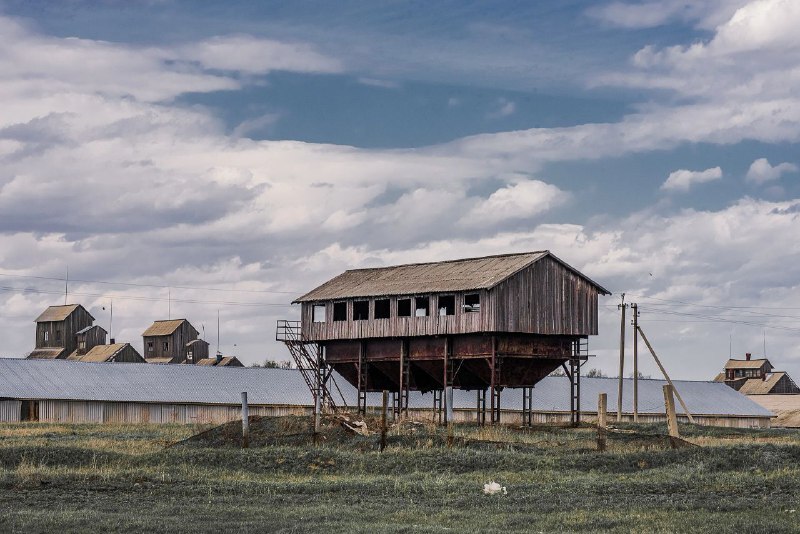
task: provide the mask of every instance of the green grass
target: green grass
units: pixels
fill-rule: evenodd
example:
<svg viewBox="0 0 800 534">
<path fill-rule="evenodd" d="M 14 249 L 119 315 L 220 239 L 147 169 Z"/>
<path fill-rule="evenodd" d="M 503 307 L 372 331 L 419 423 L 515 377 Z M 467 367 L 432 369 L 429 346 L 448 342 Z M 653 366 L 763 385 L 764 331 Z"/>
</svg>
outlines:
<svg viewBox="0 0 800 534">
<path fill-rule="evenodd" d="M 219 431 L 166 448 L 201 429 L 166 425 L 72 425 L 24 424 L 0 425 L 0 532 L 93 532 L 106 531 L 187 532 L 235 531 L 244 532 L 709 532 L 798 532 L 800 523 L 800 433 L 789 431 L 738 431 L 681 426 L 682 434 L 703 447 L 675 450 L 664 447 L 662 440 L 612 433 L 608 453 L 595 452 L 593 429 L 536 428 L 530 429 L 456 427 L 456 446 L 447 449 L 445 431 L 428 425 L 404 426 L 390 432 L 387 451 L 377 453 L 377 436 L 351 438 L 330 424 L 317 447 L 297 433 L 308 422 L 291 418 L 254 424 L 254 435 L 273 444 L 240 450 L 230 427 L 227 442 Z M 482 484 L 494 480 L 507 487 L 508 495 L 483 495 Z M 645 435 L 664 432 L 658 425 L 640 427 Z M 276 439 L 282 431 L 292 439 Z"/>
</svg>

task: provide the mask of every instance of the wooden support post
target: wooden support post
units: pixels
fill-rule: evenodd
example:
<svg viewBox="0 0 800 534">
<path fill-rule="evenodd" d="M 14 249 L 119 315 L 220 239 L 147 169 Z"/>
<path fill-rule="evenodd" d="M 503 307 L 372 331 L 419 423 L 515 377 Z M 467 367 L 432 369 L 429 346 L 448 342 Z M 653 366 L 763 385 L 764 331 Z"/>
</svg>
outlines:
<svg viewBox="0 0 800 534">
<path fill-rule="evenodd" d="M 688 408 L 677 389 L 674 385 L 666 371 L 644 333 L 641 327 L 637 327 L 638 331 L 649 350 L 662 373 L 674 392 L 674 393 L 681 405 L 690 423 L 694 424 L 694 419 Z"/>
<path fill-rule="evenodd" d="M 625 342 L 625 322 L 626 310 L 628 305 L 624 303 L 625 294 L 622 292 L 622 303 L 618 307 L 621 311 L 620 343 L 619 364 L 618 390 L 617 407 L 617 422 L 622 421 L 623 392 L 624 370 Z"/>
<path fill-rule="evenodd" d="M 242 448 L 249 448 L 249 410 L 248 405 L 247 392 L 241 392 L 242 416 Z"/>
<path fill-rule="evenodd" d="M 668 384 L 663 386 L 663 390 L 669 435 L 672 448 L 677 448 L 677 442 L 674 438 L 680 438 L 679 433 L 674 401 L 673 395 L 674 387 Z"/>
<path fill-rule="evenodd" d="M 606 436 L 607 430 L 607 393 L 600 393 L 598 400 L 598 410 L 597 433 L 597 440 L 598 450 L 602 452 L 606 450 L 607 440 Z"/>
<path fill-rule="evenodd" d="M 388 399 L 388 390 L 382 390 L 382 402 L 381 423 L 381 427 L 380 450 L 381 452 L 385 449 L 386 445 L 387 423 Z"/>
<path fill-rule="evenodd" d="M 639 378 L 638 363 L 638 317 L 639 315 L 637 302 L 631 305 L 633 318 L 633 401 L 633 419 L 634 423 L 638 423 L 638 382 Z"/>
</svg>

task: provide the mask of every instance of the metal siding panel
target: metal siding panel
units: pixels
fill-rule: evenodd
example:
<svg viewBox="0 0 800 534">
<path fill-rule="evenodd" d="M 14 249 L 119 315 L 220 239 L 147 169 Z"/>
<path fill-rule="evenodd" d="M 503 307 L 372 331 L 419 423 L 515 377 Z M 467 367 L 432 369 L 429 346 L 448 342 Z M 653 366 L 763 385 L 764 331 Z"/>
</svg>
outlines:
<svg viewBox="0 0 800 534">
<path fill-rule="evenodd" d="M 22 402 L 18 400 L 7 400 L 3 401 L 0 401 L 0 422 L 21 422 L 21 412 Z"/>
</svg>

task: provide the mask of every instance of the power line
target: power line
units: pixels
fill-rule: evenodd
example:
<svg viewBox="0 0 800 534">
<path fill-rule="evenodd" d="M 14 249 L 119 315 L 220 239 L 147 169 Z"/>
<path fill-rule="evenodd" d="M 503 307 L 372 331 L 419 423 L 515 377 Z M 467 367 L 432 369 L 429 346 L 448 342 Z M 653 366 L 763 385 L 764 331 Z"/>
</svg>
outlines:
<svg viewBox="0 0 800 534">
<path fill-rule="evenodd" d="M 123 282 L 104 281 L 70 278 L 68 282 L 74 282 L 109 285 L 117 285 L 135 287 L 148 287 L 164 289 L 172 288 L 179 289 L 224 292 L 255 293 L 278 294 L 284 294 L 295 295 L 301 293 L 301 291 L 284 291 L 270 290 L 248 289 L 231 289 L 207 287 L 178 285 L 165 285 Z M 0 276 L 66 282 L 67 278 L 55 277 L 49 277 L 30 275 L 23 275 L 7 273 L 0 273 Z"/>
<path fill-rule="evenodd" d="M 178 299 L 172 298 L 171 301 L 175 302 L 197 304 L 211 304 L 229 306 L 256 307 L 290 307 L 292 304 L 284 303 L 265 303 L 230 301 L 207 300 L 193 299 Z M 69 294 L 76 296 L 139 301 L 156 302 L 160 302 L 167 301 L 167 298 L 159 297 L 133 296 L 115 295 L 77 292 L 73 291 Z M 23 293 L 44 294 L 56 294 L 61 295 L 63 291 L 48 290 L 33 288 L 20 288 L 8 286 L 0 286 L 0 291 L 6 291 Z"/>
</svg>

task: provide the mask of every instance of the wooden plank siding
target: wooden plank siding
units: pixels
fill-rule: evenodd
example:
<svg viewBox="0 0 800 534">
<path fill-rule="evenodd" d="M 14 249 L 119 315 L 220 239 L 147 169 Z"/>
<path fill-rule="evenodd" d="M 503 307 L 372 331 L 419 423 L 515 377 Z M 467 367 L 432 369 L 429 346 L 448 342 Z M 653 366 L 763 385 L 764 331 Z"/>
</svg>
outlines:
<svg viewBox="0 0 800 534">
<path fill-rule="evenodd" d="M 36 348 L 65 348 L 63 355 L 64 358 L 77 349 L 77 342 L 76 333 L 85 328 L 92 325 L 93 321 L 92 317 L 82 306 L 78 306 L 64 321 L 45 321 L 37 323 L 36 332 Z"/>
<path fill-rule="evenodd" d="M 302 303 L 301 316 L 302 334 L 307 340 L 318 341 L 350 339 L 395 338 L 483 333 L 521 333 L 576 336 L 596 335 L 598 331 L 598 287 L 551 258 L 547 257 L 534 263 L 488 290 L 475 290 L 456 292 L 389 296 L 385 297 L 355 298 L 332 301 Z M 412 298 L 412 316 L 414 312 L 413 300 L 417 297 L 429 297 L 429 315 L 425 317 L 397 317 L 397 300 Z M 455 296 L 455 315 L 438 316 L 438 303 L 440 296 Z M 353 320 L 353 305 L 355 301 L 369 301 L 369 320 Z M 383 298 L 390 300 L 390 319 L 375 319 L 375 301 Z M 464 297 L 469 294 L 480 294 L 480 312 L 464 312 Z M 346 321 L 333 321 L 333 311 L 335 302 L 346 302 Z M 313 309 L 315 305 L 325 305 L 325 322 L 313 322 Z"/>
</svg>

